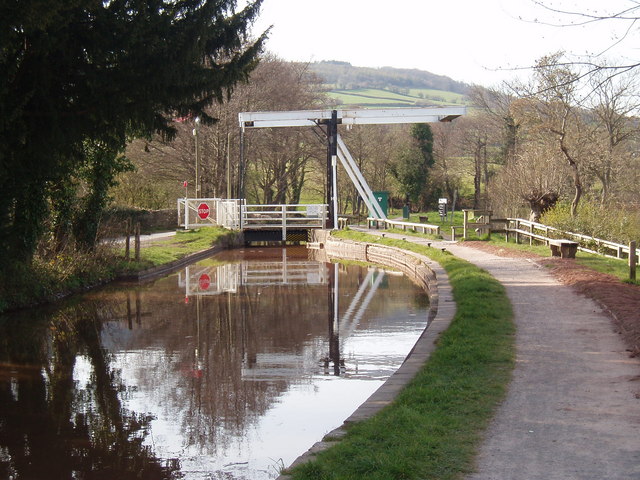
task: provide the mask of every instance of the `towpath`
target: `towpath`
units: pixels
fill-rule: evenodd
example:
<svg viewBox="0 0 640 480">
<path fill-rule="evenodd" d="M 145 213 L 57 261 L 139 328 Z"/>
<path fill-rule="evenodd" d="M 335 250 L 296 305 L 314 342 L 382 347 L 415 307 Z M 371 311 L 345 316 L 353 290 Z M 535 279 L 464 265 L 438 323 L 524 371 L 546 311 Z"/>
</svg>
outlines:
<svg viewBox="0 0 640 480">
<path fill-rule="evenodd" d="M 402 237 L 418 243 L 432 243 L 434 247 L 444 248 L 488 271 L 505 286 L 514 310 L 516 328 L 516 364 L 506 398 L 499 407 L 482 443 L 477 461 L 477 472 L 468 476 L 466 480 L 640 480 L 640 358 L 631 358 L 620 336 L 615 333 L 611 320 L 596 303 L 557 281 L 548 270 L 530 259 L 502 257 L 450 242 L 435 242 L 415 237 L 385 233 L 390 237 Z"/>
</svg>

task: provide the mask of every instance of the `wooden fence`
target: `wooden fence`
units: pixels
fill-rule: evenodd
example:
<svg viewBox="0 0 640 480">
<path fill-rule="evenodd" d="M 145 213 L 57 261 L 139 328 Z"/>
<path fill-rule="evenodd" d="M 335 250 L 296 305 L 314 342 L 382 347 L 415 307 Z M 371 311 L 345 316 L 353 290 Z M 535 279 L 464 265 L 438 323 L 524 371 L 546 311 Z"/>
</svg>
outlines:
<svg viewBox="0 0 640 480">
<path fill-rule="evenodd" d="M 549 242 L 555 239 L 565 239 L 575 241 L 579 243 L 578 249 L 582 251 L 617 259 L 628 260 L 630 256 L 635 260 L 634 264 L 638 265 L 638 257 L 635 253 L 635 242 L 631 242 L 630 245 L 624 245 L 609 241 L 589 236 L 571 232 L 567 232 L 542 224 L 518 218 L 507 218 L 507 223 L 504 231 L 507 242 L 510 237 L 515 238 L 516 242 L 521 243 L 522 238 L 528 238 L 530 245 L 536 240 L 549 246 Z"/>
</svg>

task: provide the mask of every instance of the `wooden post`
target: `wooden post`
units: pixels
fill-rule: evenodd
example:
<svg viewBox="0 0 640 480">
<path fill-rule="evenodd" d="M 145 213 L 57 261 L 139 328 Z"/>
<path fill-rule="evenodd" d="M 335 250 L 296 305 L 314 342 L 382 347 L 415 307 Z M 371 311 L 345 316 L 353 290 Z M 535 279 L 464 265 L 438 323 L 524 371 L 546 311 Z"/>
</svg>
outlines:
<svg viewBox="0 0 640 480">
<path fill-rule="evenodd" d="M 136 221 L 135 228 L 135 260 L 138 261 L 140 260 L 140 223 Z"/>
<path fill-rule="evenodd" d="M 130 259 L 130 246 L 131 224 L 131 220 L 129 217 L 126 221 L 125 228 L 125 258 L 128 262 Z"/>
<path fill-rule="evenodd" d="M 286 205 L 282 204 L 284 205 L 281 205 L 281 221 L 282 237 L 282 241 L 285 242 L 286 240 L 286 230 L 287 226 L 286 224 L 287 220 L 287 216 Z M 333 228 L 338 228 L 338 224 L 333 224 Z"/>
<path fill-rule="evenodd" d="M 636 241 L 630 241 L 629 246 L 629 276 L 630 280 L 636 280 L 636 270 L 637 258 L 636 245 Z"/>
<path fill-rule="evenodd" d="M 530 229 L 529 244 L 530 246 L 533 245 L 533 240 L 534 226 L 532 222 L 530 225 L 529 231 Z"/>
<path fill-rule="evenodd" d="M 466 239 L 467 237 L 467 232 L 468 214 L 468 210 L 464 209 L 466 210 L 463 210 L 463 239 Z"/>
</svg>

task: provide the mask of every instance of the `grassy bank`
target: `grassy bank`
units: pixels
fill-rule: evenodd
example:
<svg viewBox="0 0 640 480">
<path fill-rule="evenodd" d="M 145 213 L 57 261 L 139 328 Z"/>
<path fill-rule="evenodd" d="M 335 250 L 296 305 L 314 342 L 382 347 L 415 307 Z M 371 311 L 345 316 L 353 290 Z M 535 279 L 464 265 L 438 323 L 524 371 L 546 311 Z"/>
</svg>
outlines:
<svg viewBox="0 0 640 480">
<path fill-rule="evenodd" d="M 486 272 L 465 261 L 441 251 L 399 240 L 383 239 L 360 233 L 347 231 L 337 233 L 342 237 L 394 246 L 424 254 L 439 262 L 448 273 L 457 307 L 456 315 L 451 325 L 438 341 L 438 348 L 414 380 L 401 393 L 395 402 L 373 418 L 350 426 L 346 437 L 335 446 L 319 454 L 317 459 L 289 472 L 295 480 L 362 479 L 457 479 L 472 470 L 474 456 L 483 432 L 506 391 L 514 361 L 514 329 L 511 306 L 502 285 Z"/>
<path fill-rule="evenodd" d="M 124 260 L 124 246 L 120 246 L 117 250 L 117 254 L 120 259 L 119 272 L 124 273 L 141 271 L 145 269 L 177 260 L 189 254 L 204 250 L 214 245 L 227 243 L 235 234 L 221 227 L 209 227 L 198 229 L 177 231 L 175 236 L 158 240 L 144 245 L 141 250 L 140 262 Z"/>
<path fill-rule="evenodd" d="M 225 241 L 234 234 L 221 228 L 204 228 L 199 230 L 179 231 L 175 236 L 142 246 L 140 262 L 124 260 L 124 246 L 118 244 L 112 245 L 101 245 L 89 252 L 65 251 L 52 254 L 45 251 L 36 256 L 30 264 L 16 263 L 11 264 L 0 274 L 0 313 L 7 310 L 24 308 L 53 301 L 73 293 L 80 292 L 94 286 L 106 283 L 121 275 L 139 271 L 175 260 Z"/>
</svg>

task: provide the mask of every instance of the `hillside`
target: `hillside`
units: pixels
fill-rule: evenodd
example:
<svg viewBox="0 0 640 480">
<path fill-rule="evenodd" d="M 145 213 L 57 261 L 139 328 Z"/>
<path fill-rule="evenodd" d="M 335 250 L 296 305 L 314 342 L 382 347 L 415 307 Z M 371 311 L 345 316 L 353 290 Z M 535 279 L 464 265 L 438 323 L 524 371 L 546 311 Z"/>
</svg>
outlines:
<svg viewBox="0 0 640 480">
<path fill-rule="evenodd" d="M 330 61 L 310 63 L 311 70 L 318 75 L 326 86 L 329 94 L 340 106 L 358 106 L 371 108 L 466 104 L 469 85 L 454 80 L 446 76 L 436 75 L 426 71 L 412 69 L 356 67 L 347 62 Z"/>
</svg>

